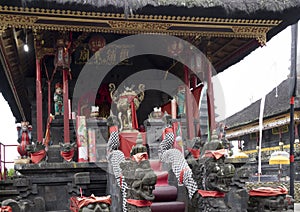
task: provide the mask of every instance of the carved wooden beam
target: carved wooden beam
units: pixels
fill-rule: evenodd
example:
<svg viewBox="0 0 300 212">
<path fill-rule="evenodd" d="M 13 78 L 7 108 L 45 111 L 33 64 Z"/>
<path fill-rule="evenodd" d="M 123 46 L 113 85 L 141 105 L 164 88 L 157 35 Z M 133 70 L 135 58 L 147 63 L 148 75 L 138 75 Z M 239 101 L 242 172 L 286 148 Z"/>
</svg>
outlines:
<svg viewBox="0 0 300 212">
<path fill-rule="evenodd" d="M 267 32 L 274 27 L 280 24 L 282 20 L 258 20 L 236 19 L 209 18 L 205 17 L 174 16 L 152 15 L 138 15 L 140 14 L 130 15 L 126 20 L 124 14 L 87 12 L 78 11 L 31 8 L 24 8 L 0 6 L 0 24 L 9 27 L 31 28 L 38 30 L 78 31 L 91 32 L 117 33 L 122 34 L 153 33 L 170 34 L 168 35 L 185 36 L 227 37 L 240 38 L 255 38 L 261 45 L 265 45 Z"/>
</svg>

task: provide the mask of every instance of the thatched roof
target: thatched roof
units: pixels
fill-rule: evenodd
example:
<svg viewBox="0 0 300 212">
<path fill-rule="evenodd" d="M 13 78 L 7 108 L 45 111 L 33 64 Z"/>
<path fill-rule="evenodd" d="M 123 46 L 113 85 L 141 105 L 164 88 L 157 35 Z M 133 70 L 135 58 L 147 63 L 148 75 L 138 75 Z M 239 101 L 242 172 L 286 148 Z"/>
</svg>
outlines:
<svg viewBox="0 0 300 212">
<path fill-rule="evenodd" d="M 249 14 L 256 12 L 260 10 L 277 12 L 282 11 L 288 8 L 293 7 L 299 6 L 299 1 L 297 0 L 240 0 L 188 0 L 184 1 L 180 0 L 138 0 L 140 1 L 134 0 L 119 1 L 117 0 L 67 0 L 44 0 L 44 2 L 60 4 L 67 5 L 83 5 L 96 7 L 98 8 L 110 6 L 113 6 L 117 8 L 126 8 L 128 5 L 132 10 L 137 10 L 147 6 L 152 6 L 156 7 L 163 6 L 170 6 L 191 8 L 195 7 L 208 8 L 217 7 L 221 7 L 225 9 L 229 13 L 234 12 L 238 10 Z M 39 2 L 36 0 L 22 0 L 23 4 Z"/>
<path fill-rule="evenodd" d="M 205 14 L 205 16 L 216 17 L 238 17 L 245 18 L 255 14 L 259 20 L 268 12 L 268 16 L 273 16 L 275 19 L 279 12 L 285 13 L 286 17 L 286 12 L 292 8 L 300 10 L 300 4 L 299 0 L 184 0 L 186 1 L 178 0 L 128 0 L 124 1 L 114 0 L 21 0 L 23 1 L 15 0 L 2 0 L 0 5 L 7 5 L 27 7 L 35 7 L 55 9 L 76 10 L 84 11 L 121 12 L 130 13 L 130 11 L 141 13 L 156 14 L 164 12 L 163 13 L 171 15 L 189 15 L 193 16 L 201 14 Z M 202 12 L 198 10 L 202 8 Z M 167 6 L 169 9 L 165 10 Z"/>
<path fill-rule="evenodd" d="M 266 95 L 265 99 L 264 116 L 263 114 L 264 119 L 269 118 L 276 116 L 280 116 L 282 114 L 288 113 L 290 108 L 290 102 L 289 87 L 291 83 L 289 79 L 286 79 L 269 93 Z M 258 100 L 242 110 L 227 118 L 225 122 L 228 129 L 231 129 L 252 123 L 257 122 L 259 118 L 261 99 Z M 300 110 L 300 104 L 299 97 L 295 97 L 295 110 Z M 300 81 L 298 78 L 297 87 L 297 92 L 300 93 Z"/>
</svg>

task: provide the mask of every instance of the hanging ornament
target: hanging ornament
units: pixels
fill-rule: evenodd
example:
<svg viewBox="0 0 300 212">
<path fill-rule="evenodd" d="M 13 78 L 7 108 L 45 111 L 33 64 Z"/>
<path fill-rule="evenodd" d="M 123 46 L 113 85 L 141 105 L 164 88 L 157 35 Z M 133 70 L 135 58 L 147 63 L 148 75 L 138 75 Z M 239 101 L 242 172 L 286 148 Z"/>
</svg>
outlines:
<svg viewBox="0 0 300 212">
<path fill-rule="evenodd" d="M 94 53 L 102 48 L 106 45 L 106 41 L 105 41 L 104 37 L 103 37 L 99 35 L 95 35 L 94 37 L 93 35 L 89 41 L 89 49 Z"/>
</svg>

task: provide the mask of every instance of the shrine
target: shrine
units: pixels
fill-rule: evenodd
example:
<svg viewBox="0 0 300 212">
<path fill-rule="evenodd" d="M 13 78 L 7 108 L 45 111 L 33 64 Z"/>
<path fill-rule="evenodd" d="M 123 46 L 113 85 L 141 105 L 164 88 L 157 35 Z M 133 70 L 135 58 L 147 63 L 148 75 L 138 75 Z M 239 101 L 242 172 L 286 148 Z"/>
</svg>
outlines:
<svg viewBox="0 0 300 212">
<path fill-rule="evenodd" d="M 300 3 L 293 1 L 278 1 L 270 0 L 247 2 L 221 0 L 217 2 L 201 1 L 167 2 L 158 0 L 148 1 L 95 1 L 13 0 L 1 2 L 0 7 L 1 24 L 0 33 L 1 66 L 0 71 L 0 90 L 8 102 L 17 122 L 21 123 L 17 130 L 20 156 L 15 162 L 14 169 L 16 173 L 14 177 L 1 181 L 0 211 L 40 211 L 170 211 L 229 211 L 238 204 L 242 209 L 251 198 L 251 209 L 255 210 L 262 201 L 254 195 L 262 191 L 254 189 L 249 198 L 242 175 L 247 179 L 247 170 L 240 167 L 241 163 L 227 159 L 229 146 L 217 125 L 216 119 L 212 77 L 241 60 L 255 49 L 265 45 L 274 36 L 288 26 L 300 20 Z M 278 197 L 278 202 L 271 209 L 288 211 L 293 207 L 286 201 L 288 192 L 285 188 L 277 189 L 269 188 L 275 193 L 269 198 Z M 229 202 L 232 188 L 241 189 L 244 193 L 238 196 L 244 202 Z"/>
</svg>

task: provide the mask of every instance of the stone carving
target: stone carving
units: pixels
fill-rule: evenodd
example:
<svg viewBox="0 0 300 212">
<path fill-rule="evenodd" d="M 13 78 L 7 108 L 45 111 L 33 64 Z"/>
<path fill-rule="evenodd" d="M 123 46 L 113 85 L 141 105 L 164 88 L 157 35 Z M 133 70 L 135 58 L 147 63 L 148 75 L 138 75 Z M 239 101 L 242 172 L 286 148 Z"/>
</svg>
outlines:
<svg viewBox="0 0 300 212">
<path fill-rule="evenodd" d="M 124 179 L 126 182 L 128 187 L 126 199 L 127 199 L 127 207 L 128 211 L 147 211 L 151 212 L 150 207 L 151 203 L 154 199 L 153 191 L 155 187 L 157 177 L 152 169 L 151 169 L 149 161 L 147 160 L 142 161 L 139 163 L 133 160 L 127 160 L 119 165 L 120 166 L 124 175 Z"/>
<path fill-rule="evenodd" d="M 117 183 L 119 187 L 120 185 L 123 201 L 123 211 L 130 211 L 134 212 L 143 211 L 151 212 L 150 206 L 154 197 L 153 191 L 156 183 L 157 177 L 151 167 L 148 158 L 147 148 L 142 144 L 143 140 L 141 134 L 138 134 L 137 138 L 136 145 L 132 147 L 130 154 L 131 158 L 126 160 L 123 152 L 115 149 L 119 144 L 118 133 L 117 126 L 111 126 L 112 131 L 108 144 L 108 159 L 111 164 L 113 168 L 113 172 L 116 177 Z M 113 123 L 113 120 L 109 121 Z"/>
<path fill-rule="evenodd" d="M 248 211 L 251 212 L 255 212 L 274 211 L 280 212 L 283 211 L 291 211 L 293 210 L 289 210 L 289 204 L 287 198 L 286 200 L 286 195 L 288 192 L 286 188 L 280 186 L 276 188 L 266 187 L 262 187 L 250 190 L 249 193 L 250 199 L 249 197 L 248 207 Z"/>
<path fill-rule="evenodd" d="M 110 93 L 112 100 L 117 106 L 118 113 L 118 117 L 120 124 L 120 131 L 125 130 L 131 130 L 138 129 L 137 117 L 136 116 L 136 111 L 139 107 L 140 103 L 142 102 L 144 98 L 144 93 L 145 87 L 142 83 L 138 86 L 138 90 L 134 90 L 134 84 L 130 87 L 125 87 L 125 90 L 121 93 L 119 94 L 115 87 L 115 84 L 111 83 L 110 82 L 109 87 Z"/>
<path fill-rule="evenodd" d="M 30 123 L 26 121 L 22 121 L 20 125 L 17 126 L 18 136 L 18 140 L 17 140 L 20 145 L 17 148 L 19 155 L 20 153 L 21 158 L 26 158 L 28 155 L 28 151 L 27 153 L 26 146 L 30 144 L 31 144 L 32 138 L 31 136 L 32 126 L 28 124 Z"/>
<path fill-rule="evenodd" d="M 235 172 L 235 167 L 229 163 L 225 163 L 225 158 L 226 152 L 223 147 L 222 143 L 214 132 L 212 136 L 212 141 L 205 143 L 201 152 L 201 157 L 196 160 L 192 160 L 192 159 L 188 161 L 193 173 L 193 178 L 197 181 L 198 189 L 199 187 L 198 194 L 193 197 L 195 198 L 199 198 L 198 201 L 194 199 L 193 202 L 198 202 L 198 209 L 201 211 L 230 211 L 229 206 L 225 202 L 225 193 L 229 192 L 231 183 Z"/>
<path fill-rule="evenodd" d="M 64 160 L 64 162 L 72 162 L 73 160 L 76 144 L 75 142 L 71 143 L 64 143 L 60 142 L 59 144 L 61 148 L 60 154 Z"/>
<path fill-rule="evenodd" d="M 33 200 L 33 201 L 26 199 L 18 201 L 11 199 L 7 199 L 3 201 L 2 202 L 2 207 L 4 206 L 8 206 L 12 208 L 12 212 L 31 212 L 35 211 L 44 212 L 46 211 L 45 206 L 45 202 L 44 198 L 40 197 L 35 197 Z"/>
<path fill-rule="evenodd" d="M 71 197 L 70 200 L 70 210 L 73 212 L 109 212 L 110 210 L 111 200 L 110 196 L 97 197 L 97 196 L 92 195 L 88 197 L 81 196 L 83 197 Z"/>
<path fill-rule="evenodd" d="M 249 179 L 249 177 L 251 173 L 251 169 L 247 167 L 241 167 L 236 169 L 231 186 L 230 192 L 227 194 L 226 198 L 228 205 L 232 208 L 231 212 L 247 212 L 248 203 L 249 197 L 248 192 L 246 188 L 246 183 Z M 243 160 L 241 159 L 235 159 L 235 161 L 239 160 Z"/>
<path fill-rule="evenodd" d="M 40 142 L 36 142 L 26 146 L 26 149 L 30 156 L 31 160 L 31 162 L 36 164 L 42 162 L 46 162 L 47 160 L 47 153 L 45 149 L 45 145 Z"/>
</svg>

